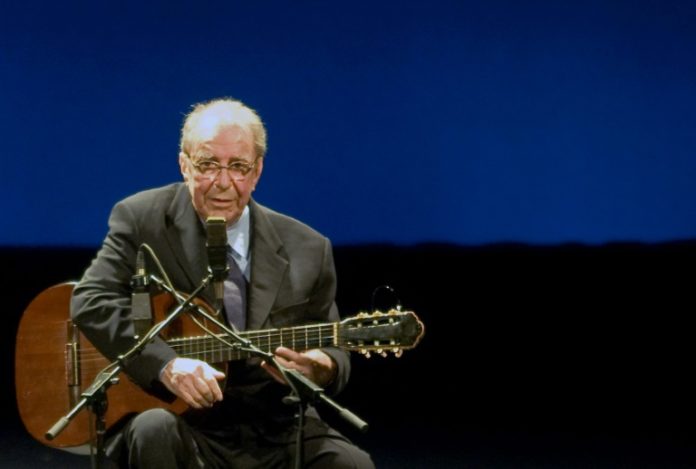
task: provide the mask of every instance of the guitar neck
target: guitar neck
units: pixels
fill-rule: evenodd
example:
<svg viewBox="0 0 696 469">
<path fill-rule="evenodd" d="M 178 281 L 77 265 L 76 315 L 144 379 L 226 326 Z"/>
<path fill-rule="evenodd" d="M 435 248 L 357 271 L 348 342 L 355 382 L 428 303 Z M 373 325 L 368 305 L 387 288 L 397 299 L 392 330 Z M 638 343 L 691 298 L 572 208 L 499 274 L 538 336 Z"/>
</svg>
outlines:
<svg viewBox="0 0 696 469">
<path fill-rule="evenodd" d="M 260 330 L 240 332 L 240 336 L 248 340 L 256 347 L 264 352 L 273 353 L 277 347 L 282 346 L 295 350 L 304 350 L 339 345 L 338 333 L 339 329 L 339 323 L 330 323 L 277 329 Z M 199 359 L 211 363 L 218 363 L 248 358 L 252 355 L 246 351 L 233 347 L 234 343 L 224 334 L 216 334 L 217 337 L 203 336 L 169 339 L 167 343 L 172 346 L 179 356 Z"/>
</svg>

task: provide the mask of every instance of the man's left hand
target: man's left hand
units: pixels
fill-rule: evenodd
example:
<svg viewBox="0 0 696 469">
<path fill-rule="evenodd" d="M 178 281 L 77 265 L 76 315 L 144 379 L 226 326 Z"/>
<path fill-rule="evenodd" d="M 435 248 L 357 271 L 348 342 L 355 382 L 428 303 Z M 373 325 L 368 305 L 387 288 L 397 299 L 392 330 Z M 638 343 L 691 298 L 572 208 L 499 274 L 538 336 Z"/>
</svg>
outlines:
<svg viewBox="0 0 696 469">
<path fill-rule="evenodd" d="M 321 387 L 325 387 L 333 381 L 337 372 L 336 365 L 332 358 L 320 349 L 313 349 L 303 352 L 296 352 L 291 349 L 284 347 L 278 347 L 275 351 L 275 358 L 280 365 L 290 369 L 294 369 Z M 280 383 L 285 383 L 283 376 L 277 369 L 265 362 L 260 365 Z"/>
</svg>

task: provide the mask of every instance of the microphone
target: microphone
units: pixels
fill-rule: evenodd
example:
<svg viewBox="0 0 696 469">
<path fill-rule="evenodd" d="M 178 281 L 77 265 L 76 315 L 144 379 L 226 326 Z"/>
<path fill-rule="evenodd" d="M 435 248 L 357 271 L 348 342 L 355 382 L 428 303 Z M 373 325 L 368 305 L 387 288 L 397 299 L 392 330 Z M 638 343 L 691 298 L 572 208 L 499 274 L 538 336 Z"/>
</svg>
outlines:
<svg viewBox="0 0 696 469">
<path fill-rule="evenodd" d="M 149 276 L 146 271 L 144 255 L 142 248 L 139 248 L 136 259 L 136 272 L 131 281 L 131 285 L 133 289 L 131 300 L 132 320 L 133 320 L 136 340 L 146 334 L 150 328 L 152 323 L 152 303 L 149 286 Z"/>
<path fill-rule="evenodd" d="M 215 294 L 215 299 L 221 301 L 224 299 L 224 282 L 228 276 L 229 269 L 227 253 L 227 240 L 226 221 L 224 217 L 217 217 L 211 216 L 206 219 L 207 240 L 206 244 L 209 264 L 209 270 L 212 274 L 212 278 Z"/>
</svg>

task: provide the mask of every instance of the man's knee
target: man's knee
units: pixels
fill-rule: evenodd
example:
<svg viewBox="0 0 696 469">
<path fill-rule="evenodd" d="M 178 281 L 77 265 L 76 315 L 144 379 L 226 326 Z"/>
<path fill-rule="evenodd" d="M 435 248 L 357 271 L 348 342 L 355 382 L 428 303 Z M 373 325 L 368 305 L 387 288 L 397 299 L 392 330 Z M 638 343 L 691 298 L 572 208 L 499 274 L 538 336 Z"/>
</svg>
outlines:
<svg viewBox="0 0 696 469">
<path fill-rule="evenodd" d="M 357 447 L 353 447 L 349 450 L 338 455 L 336 459 L 331 466 L 333 468 L 358 469 L 374 469 L 375 467 L 368 453 Z"/>
<path fill-rule="evenodd" d="M 178 429 L 177 417 L 169 411 L 159 408 L 155 408 L 143 412 L 133 418 L 129 425 L 128 434 L 128 438 L 129 446 L 138 445 L 146 445 L 152 441 L 157 441 L 160 445 L 165 440 L 171 440 L 175 435 Z"/>
<path fill-rule="evenodd" d="M 374 465 L 368 453 L 356 446 L 344 441 L 328 440 L 323 446 L 322 450 L 315 454 L 306 462 L 308 467 L 315 469 L 374 469 Z"/>
</svg>

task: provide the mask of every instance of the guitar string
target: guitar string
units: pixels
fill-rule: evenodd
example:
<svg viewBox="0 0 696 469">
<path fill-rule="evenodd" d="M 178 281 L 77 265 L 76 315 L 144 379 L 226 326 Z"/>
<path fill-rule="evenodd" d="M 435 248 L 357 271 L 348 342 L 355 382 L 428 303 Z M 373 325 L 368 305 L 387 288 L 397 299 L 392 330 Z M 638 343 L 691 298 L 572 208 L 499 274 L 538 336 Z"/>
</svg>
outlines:
<svg viewBox="0 0 696 469">
<path fill-rule="evenodd" d="M 228 348 L 224 350 L 215 350 L 209 349 L 204 351 L 196 350 L 177 352 L 180 357 L 201 357 L 201 355 L 210 355 L 209 361 L 216 363 L 227 361 L 232 361 L 237 359 L 248 358 L 250 355 L 246 352 L 235 352 L 231 354 Z M 105 357 L 97 354 L 93 355 L 99 355 L 91 359 L 81 360 L 81 370 L 85 373 L 96 373 L 105 366 L 108 362 Z M 382 344 L 376 345 L 370 344 L 366 344 L 355 348 L 364 349 L 370 351 L 380 350 L 393 352 L 398 354 L 402 350 L 411 348 L 413 347 L 393 344 Z M 320 347 L 333 345 L 332 341 L 325 344 L 319 344 Z M 238 357 L 232 356 L 239 353 Z M 219 360 L 215 356 L 220 356 Z"/>
<path fill-rule="evenodd" d="M 169 344 L 175 351 L 179 351 L 178 355 L 183 356 L 210 355 L 212 354 L 249 355 L 246 351 L 239 351 L 224 345 L 216 345 L 216 342 L 206 341 L 205 342 L 173 344 Z M 80 352 L 81 363 L 86 363 L 100 360 L 106 361 L 102 354 L 93 349 L 85 349 Z M 334 341 L 330 338 L 321 337 L 321 342 L 318 340 L 309 340 L 307 344 L 296 343 L 295 348 L 306 349 L 314 347 L 323 347 L 333 345 Z M 256 344 L 261 350 L 269 352 L 280 346 L 287 346 L 291 344 L 280 341 L 272 341 L 262 344 Z M 298 347 L 303 344 L 307 347 Z M 338 346 L 343 345 L 339 343 Z"/>
<path fill-rule="evenodd" d="M 285 341 L 289 343 L 292 342 L 293 337 L 297 343 L 304 341 L 306 336 L 307 341 L 316 340 L 318 338 L 333 337 L 334 325 L 323 325 L 319 326 L 312 326 L 300 327 L 306 330 L 303 332 L 296 329 L 293 336 L 293 329 L 276 329 L 256 331 L 249 331 L 241 335 L 245 338 L 252 341 L 266 342 L 271 336 L 273 343 Z M 187 341 L 210 342 L 220 343 L 216 339 L 203 335 L 198 336 L 166 338 L 168 345 L 177 345 L 181 342 Z M 88 354 L 90 350 L 96 355 L 101 355 L 96 349 L 88 349 L 84 348 L 84 352 Z M 221 337 L 225 334 L 219 334 Z"/>
<path fill-rule="evenodd" d="M 226 353 L 231 350 L 212 337 L 202 336 L 170 339 L 168 343 L 176 350 L 181 350 L 180 356 L 191 356 Z M 244 336 L 258 347 L 270 351 L 282 345 L 288 346 L 293 344 L 293 329 L 278 329 L 269 335 L 268 331 L 250 331 Z M 303 332 L 295 329 L 294 338 L 295 347 L 304 344 L 308 346 L 317 343 L 320 347 L 334 344 L 333 325 L 323 325 L 319 326 L 307 326 Z M 101 362 L 106 363 L 106 358 L 94 348 L 85 348 L 80 351 L 80 361 L 83 366 L 91 362 Z M 249 355 L 243 352 L 244 355 Z"/>
<path fill-rule="evenodd" d="M 315 325 L 299 326 L 287 328 L 258 330 L 243 332 L 242 336 L 248 340 L 260 342 L 256 346 L 261 345 L 261 339 L 265 340 L 270 351 L 282 345 L 296 346 L 293 342 L 301 344 L 301 340 L 310 341 L 323 340 L 324 336 L 333 338 L 327 345 L 333 344 L 334 329 L 339 323 L 328 323 Z M 184 348 L 193 344 L 181 344 L 177 342 L 192 341 L 209 343 L 215 343 L 216 347 L 202 349 L 198 347 L 195 352 L 190 352 L 185 356 L 196 356 L 197 354 L 218 353 L 222 350 L 226 350 L 230 348 L 223 345 L 216 339 L 205 336 L 188 337 L 169 339 L 169 344 L 174 348 Z M 83 365 L 92 361 L 106 362 L 106 358 L 92 346 L 92 348 L 84 348 L 79 350 L 80 364 Z M 370 349 L 378 348 L 387 345 L 365 345 Z M 346 343 L 339 339 L 337 346 L 341 346 Z M 268 341 L 270 336 L 274 336 L 273 341 Z"/>
<path fill-rule="evenodd" d="M 250 354 L 244 351 L 236 351 L 232 352 L 230 348 L 224 346 L 212 338 L 208 338 L 205 342 L 212 341 L 217 346 L 210 348 L 205 348 L 195 347 L 187 351 L 187 348 L 191 348 L 189 344 L 174 344 L 173 347 L 177 352 L 178 356 L 183 357 L 201 357 L 202 355 L 211 356 L 210 361 L 214 363 L 244 358 L 248 358 Z M 108 363 L 105 357 L 94 350 L 86 352 L 85 355 L 90 355 L 92 358 L 85 358 L 81 355 L 81 368 L 83 373 L 96 373 Z M 367 344 L 359 347 L 368 350 L 384 350 L 396 352 L 401 349 L 410 348 L 397 345 L 392 345 L 382 344 L 378 345 Z M 327 343 L 310 344 L 313 346 L 330 346 L 334 344 L 333 337 L 325 336 L 321 336 L 321 340 Z M 278 346 L 283 345 L 282 341 L 271 341 L 269 348 L 259 347 L 267 351 L 275 350 Z M 338 347 L 342 346 L 346 343 L 339 340 Z M 321 335 L 317 334 L 314 340 L 318 340 Z M 235 353 L 240 356 L 234 357 Z M 216 360 L 216 356 L 221 357 Z"/>
<path fill-rule="evenodd" d="M 304 341 L 307 348 L 334 345 L 334 330 L 337 323 L 301 326 L 289 328 L 272 329 L 243 332 L 243 336 L 255 343 L 257 347 L 269 352 L 282 345 L 289 346 L 296 348 Z M 179 351 L 178 355 L 184 357 L 196 357 L 213 355 L 221 357 L 220 361 L 232 360 L 236 354 L 240 358 L 248 357 L 249 353 L 242 351 L 233 351 L 229 347 L 221 344 L 217 339 L 207 336 L 188 337 L 169 339 L 169 343 L 174 349 Z M 107 363 L 106 358 L 94 348 L 80 350 L 80 365 L 84 371 L 91 371 L 94 365 L 98 368 Z M 359 347 L 368 350 L 384 349 L 396 351 L 400 349 L 409 348 L 399 344 L 364 344 Z M 339 338 L 337 346 L 345 346 L 346 342 Z M 214 346 L 210 347 L 211 342 Z"/>
</svg>

